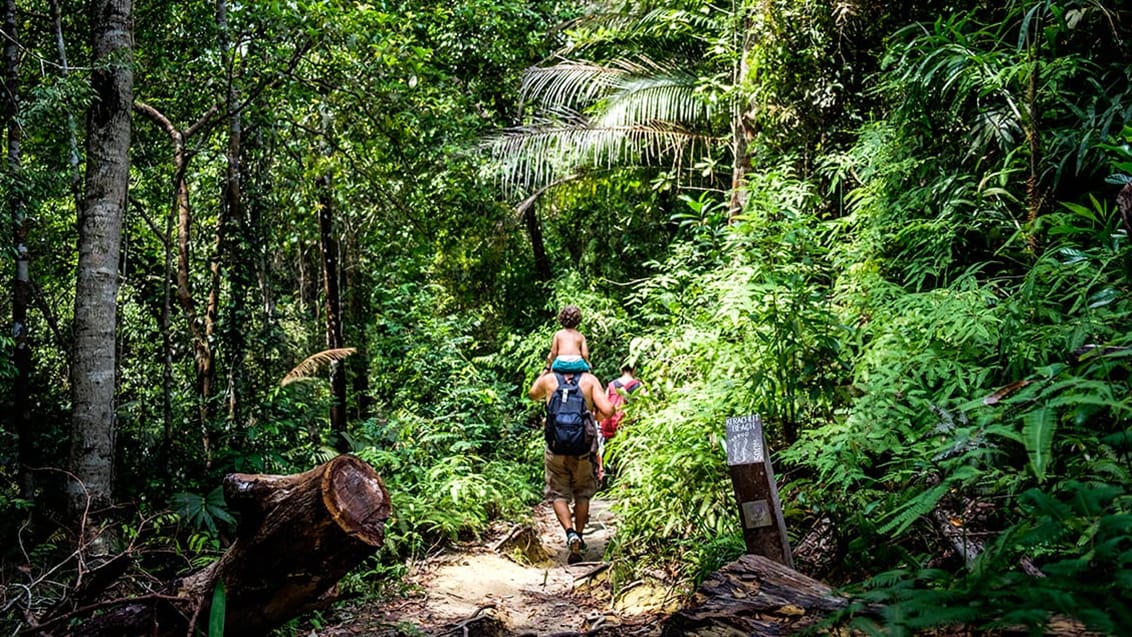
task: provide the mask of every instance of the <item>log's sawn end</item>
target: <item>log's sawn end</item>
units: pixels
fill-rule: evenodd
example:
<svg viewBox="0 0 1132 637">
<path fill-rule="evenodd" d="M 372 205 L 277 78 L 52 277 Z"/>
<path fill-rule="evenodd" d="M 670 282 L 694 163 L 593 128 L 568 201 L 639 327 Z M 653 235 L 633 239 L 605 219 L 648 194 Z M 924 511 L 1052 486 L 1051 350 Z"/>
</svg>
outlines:
<svg viewBox="0 0 1132 637">
<path fill-rule="evenodd" d="M 322 478 L 322 493 L 323 503 L 333 519 L 345 533 L 368 545 L 379 547 L 384 543 L 384 523 L 391 515 L 392 510 L 388 492 L 381 479 L 372 466 L 355 456 L 344 454 L 336 458 L 326 465 Z"/>
</svg>

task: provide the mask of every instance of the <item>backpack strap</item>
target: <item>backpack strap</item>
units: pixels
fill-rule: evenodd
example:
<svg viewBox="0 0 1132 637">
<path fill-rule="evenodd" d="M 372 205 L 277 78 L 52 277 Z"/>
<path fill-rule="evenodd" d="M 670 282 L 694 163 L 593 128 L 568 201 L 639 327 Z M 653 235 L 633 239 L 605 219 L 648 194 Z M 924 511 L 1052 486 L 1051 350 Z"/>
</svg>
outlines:
<svg viewBox="0 0 1132 637">
<path fill-rule="evenodd" d="M 565 401 L 570 388 L 568 383 L 563 373 L 558 372 L 554 372 L 555 377 L 557 384 L 557 386 L 553 392 L 557 393 L 561 392 L 561 400 Z"/>
</svg>

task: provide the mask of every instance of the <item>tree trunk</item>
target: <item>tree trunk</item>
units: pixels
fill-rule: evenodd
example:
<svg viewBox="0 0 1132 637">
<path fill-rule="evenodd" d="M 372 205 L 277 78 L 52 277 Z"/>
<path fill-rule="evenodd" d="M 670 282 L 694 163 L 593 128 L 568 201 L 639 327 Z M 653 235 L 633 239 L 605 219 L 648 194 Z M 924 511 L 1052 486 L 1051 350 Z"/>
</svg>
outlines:
<svg viewBox="0 0 1132 637">
<path fill-rule="evenodd" d="M 318 221 L 322 264 L 323 284 L 326 307 L 326 325 L 327 349 L 338 349 L 343 347 L 343 332 L 341 322 L 341 303 L 339 281 L 339 244 L 334 233 L 334 209 L 329 175 L 324 175 L 318 179 L 317 186 L 320 193 L 320 202 L 318 208 Z M 331 442 L 341 451 L 343 442 L 342 436 L 346 430 L 347 418 L 345 366 L 341 361 L 335 360 L 330 363 L 330 376 L 332 396 L 330 415 L 331 428 L 337 438 Z"/>
<path fill-rule="evenodd" d="M 220 270 L 225 265 L 231 270 L 237 268 L 236 247 L 240 245 L 239 234 L 233 231 L 232 224 L 241 224 L 244 215 L 242 162 L 244 125 L 236 78 L 238 55 L 229 32 L 226 0 L 217 0 L 217 13 L 222 45 L 229 74 L 227 82 L 226 109 L 228 116 L 228 141 L 226 153 L 226 171 L 216 245 L 217 260 L 213 262 L 213 295 L 210 299 L 210 308 L 217 317 L 219 310 L 218 296 L 221 278 Z M 227 363 L 228 385 L 226 411 L 230 422 L 237 410 L 237 401 L 235 376 L 239 374 L 238 367 L 242 366 L 243 346 L 240 342 L 243 326 L 236 321 L 243 321 L 243 285 L 235 283 L 236 274 L 231 274 L 231 305 L 227 314 L 229 318 L 223 341 L 229 346 L 225 358 Z M 214 329 L 214 322 L 209 323 L 210 330 Z"/>
<path fill-rule="evenodd" d="M 114 446 L 116 349 L 115 338 L 122 219 L 126 203 L 129 174 L 130 116 L 133 97 L 132 0 L 98 0 L 92 4 L 93 61 L 90 85 L 95 95 L 89 110 L 84 204 L 79 214 L 79 254 L 73 330 L 74 356 L 71 373 L 72 415 L 71 468 L 76 479 L 67 485 L 70 514 L 77 519 L 89 503 L 106 504 L 111 498 Z"/>
<path fill-rule="evenodd" d="M 225 593 L 225 633 L 244 636 L 263 635 L 301 613 L 326 606 L 334 597 L 333 587 L 345 575 L 384 543 L 384 525 L 391 513 L 389 495 L 375 469 L 355 456 L 344 455 L 304 473 L 286 476 L 231 474 L 224 479 L 225 498 L 240 518 L 235 542 L 220 560 L 168 587 L 164 594 L 130 600 L 101 615 L 82 622 L 67 635 L 94 637 L 160 636 L 181 637 L 207 625 L 214 588 L 223 581 Z M 41 622 L 37 634 L 50 636 L 53 625 L 75 622 L 79 617 L 74 613 Z"/>
<path fill-rule="evenodd" d="M 21 151 L 22 132 L 18 119 L 20 103 L 19 82 L 19 42 L 17 28 L 17 9 L 15 0 L 5 0 L 3 23 L 5 91 L 3 110 L 4 121 L 0 131 L 7 131 L 7 165 L 8 179 L 11 186 L 8 202 L 11 211 L 14 234 L 15 277 L 13 281 L 12 314 L 13 364 L 15 376 L 12 389 L 14 432 L 18 439 L 18 479 L 21 498 L 33 499 L 35 488 L 33 474 L 28 468 L 37 465 L 35 437 L 36 431 L 31 413 L 31 381 L 32 359 L 28 335 L 27 315 L 31 299 L 30 260 L 27 241 L 29 223 L 26 212 L 26 203 L 22 194 Z"/>
<path fill-rule="evenodd" d="M 210 346 L 214 341 L 219 312 L 223 262 L 226 249 L 228 224 L 231 217 L 238 214 L 240 201 L 239 160 L 242 125 L 235 84 L 235 57 L 229 33 L 227 18 L 227 4 L 225 0 L 216 0 L 219 40 L 228 74 L 225 104 L 229 127 L 229 135 L 226 153 L 227 166 L 219 212 L 217 216 L 212 252 L 209 259 L 209 290 L 204 312 L 204 343 L 208 345 L 198 367 L 198 394 L 200 398 L 200 420 L 202 443 L 206 466 L 211 466 L 212 456 L 212 438 L 211 423 L 217 375 L 215 351 Z"/>
<path fill-rule="evenodd" d="M 183 581 L 182 592 L 211 593 L 216 580 L 223 581 L 228 592 L 226 624 L 248 634 L 268 631 L 315 604 L 347 573 L 384 543 L 384 522 L 392 515 L 388 491 L 373 468 L 355 456 L 344 455 L 303 474 L 284 476 L 230 474 L 224 481 L 226 499 L 240 516 L 237 540 L 221 560 Z"/>
<path fill-rule="evenodd" d="M 539 193 L 529 198 L 519 207 L 525 223 L 532 250 L 536 275 L 540 282 L 549 282 L 553 277 L 548 258 L 546 252 L 540 225 L 534 206 L 535 199 Z"/>
<path fill-rule="evenodd" d="M 344 347 L 340 282 L 340 246 L 336 232 L 333 181 L 329 166 L 333 161 L 332 126 L 332 116 L 328 105 L 324 102 L 321 107 L 321 154 L 327 166 L 317 180 L 318 205 L 317 210 L 326 316 L 326 335 L 327 349 L 339 349 Z M 332 402 L 330 409 L 330 423 L 334 438 L 330 443 L 340 451 L 347 450 L 345 435 L 347 423 L 347 386 L 344 362 L 334 359 L 329 366 Z"/>
<path fill-rule="evenodd" d="M 750 105 L 747 99 L 748 76 L 750 72 L 748 59 L 751 45 L 751 28 L 750 11 L 745 2 L 737 2 L 734 6 L 737 23 L 733 30 L 735 53 L 737 57 L 733 70 L 733 83 L 738 88 L 732 101 L 731 126 L 733 165 L 728 218 L 730 223 L 743 211 L 747 198 L 747 174 L 750 168 L 749 141 L 754 135 L 747 112 Z M 767 14 L 767 19 L 771 19 L 769 7 L 763 7 Z"/>
<path fill-rule="evenodd" d="M 348 375 L 351 382 L 351 394 L 354 408 L 351 415 L 357 421 L 363 420 L 369 416 L 370 396 L 369 376 L 367 372 L 368 362 L 368 341 L 364 327 L 372 316 L 368 308 L 368 286 L 362 283 L 362 278 L 359 274 L 363 269 L 357 262 L 350 263 L 350 259 L 356 259 L 362 252 L 357 243 L 357 238 L 355 234 L 352 241 L 348 241 L 345 254 L 342 258 L 344 287 L 346 291 L 344 295 L 345 316 L 343 326 L 350 325 L 352 330 L 348 337 L 344 332 L 343 341 L 348 340 L 357 348 L 358 356 L 351 357 L 347 364 Z"/>
<path fill-rule="evenodd" d="M 67 115 L 69 156 L 68 161 L 71 172 L 71 189 L 76 211 L 82 208 L 82 175 L 80 169 L 80 159 L 78 150 L 77 127 L 73 113 L 68 111 Z M 66 78 L 70 72 L 66 51 L 65 41 L 63 35 L 62 18 L 58 0 L 50 0 L 50 10 L 59 61 L 61 77 Z"/>
</svg>

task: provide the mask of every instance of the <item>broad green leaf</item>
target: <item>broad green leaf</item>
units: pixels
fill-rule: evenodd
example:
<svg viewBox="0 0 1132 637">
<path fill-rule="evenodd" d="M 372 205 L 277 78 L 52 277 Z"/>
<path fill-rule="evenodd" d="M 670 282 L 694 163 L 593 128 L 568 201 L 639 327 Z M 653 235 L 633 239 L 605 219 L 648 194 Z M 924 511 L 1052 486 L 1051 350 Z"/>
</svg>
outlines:
<svg viewBox="0 0 1132 637">
<path fill-rule="evenodd" d="M 1030 461 L 1030 465 L 1039 481 L 1044 481 L 1046 473 L 1050 460 L 1053 434 L 1056 427 L 1056 414 L 1046 405 L 1026 414 L 1023 419 L 1023 439 Z"/>
<path fill-rule="evenodd" d="M 225 624 L 226 610 L 226 592 L 223 580 L 218 579 L 213 593 L 209 621 L 209 637 L 223 637 Z"/>
<path fill-rule="evenodd" d="M 1106 288 L 1089 297 L 1089 309 L 1094 309 L 1105 306 L 1113 302 L 1118 296 L 1118 292 L 1113 288 Z"/>
</svg>

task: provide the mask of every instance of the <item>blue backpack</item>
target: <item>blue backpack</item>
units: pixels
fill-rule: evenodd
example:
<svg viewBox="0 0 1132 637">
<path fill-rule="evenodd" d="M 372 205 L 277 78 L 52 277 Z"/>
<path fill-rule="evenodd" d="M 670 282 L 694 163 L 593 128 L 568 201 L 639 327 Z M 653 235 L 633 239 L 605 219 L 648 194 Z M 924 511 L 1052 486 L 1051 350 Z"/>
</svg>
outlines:
<svg viewBox="0 0 1132 637">
<path fill-rule="evenodd" d="M 583 456 L 591 452 L 596 430 L 578 382 L 581 374 L 571 374 L 571 378 L 567 379 L 560 373 L 555 372 L 555 376 L 559 386 L 546 405 L 545 440 L 551 452 L 558 455 Z"/>
</svg>

